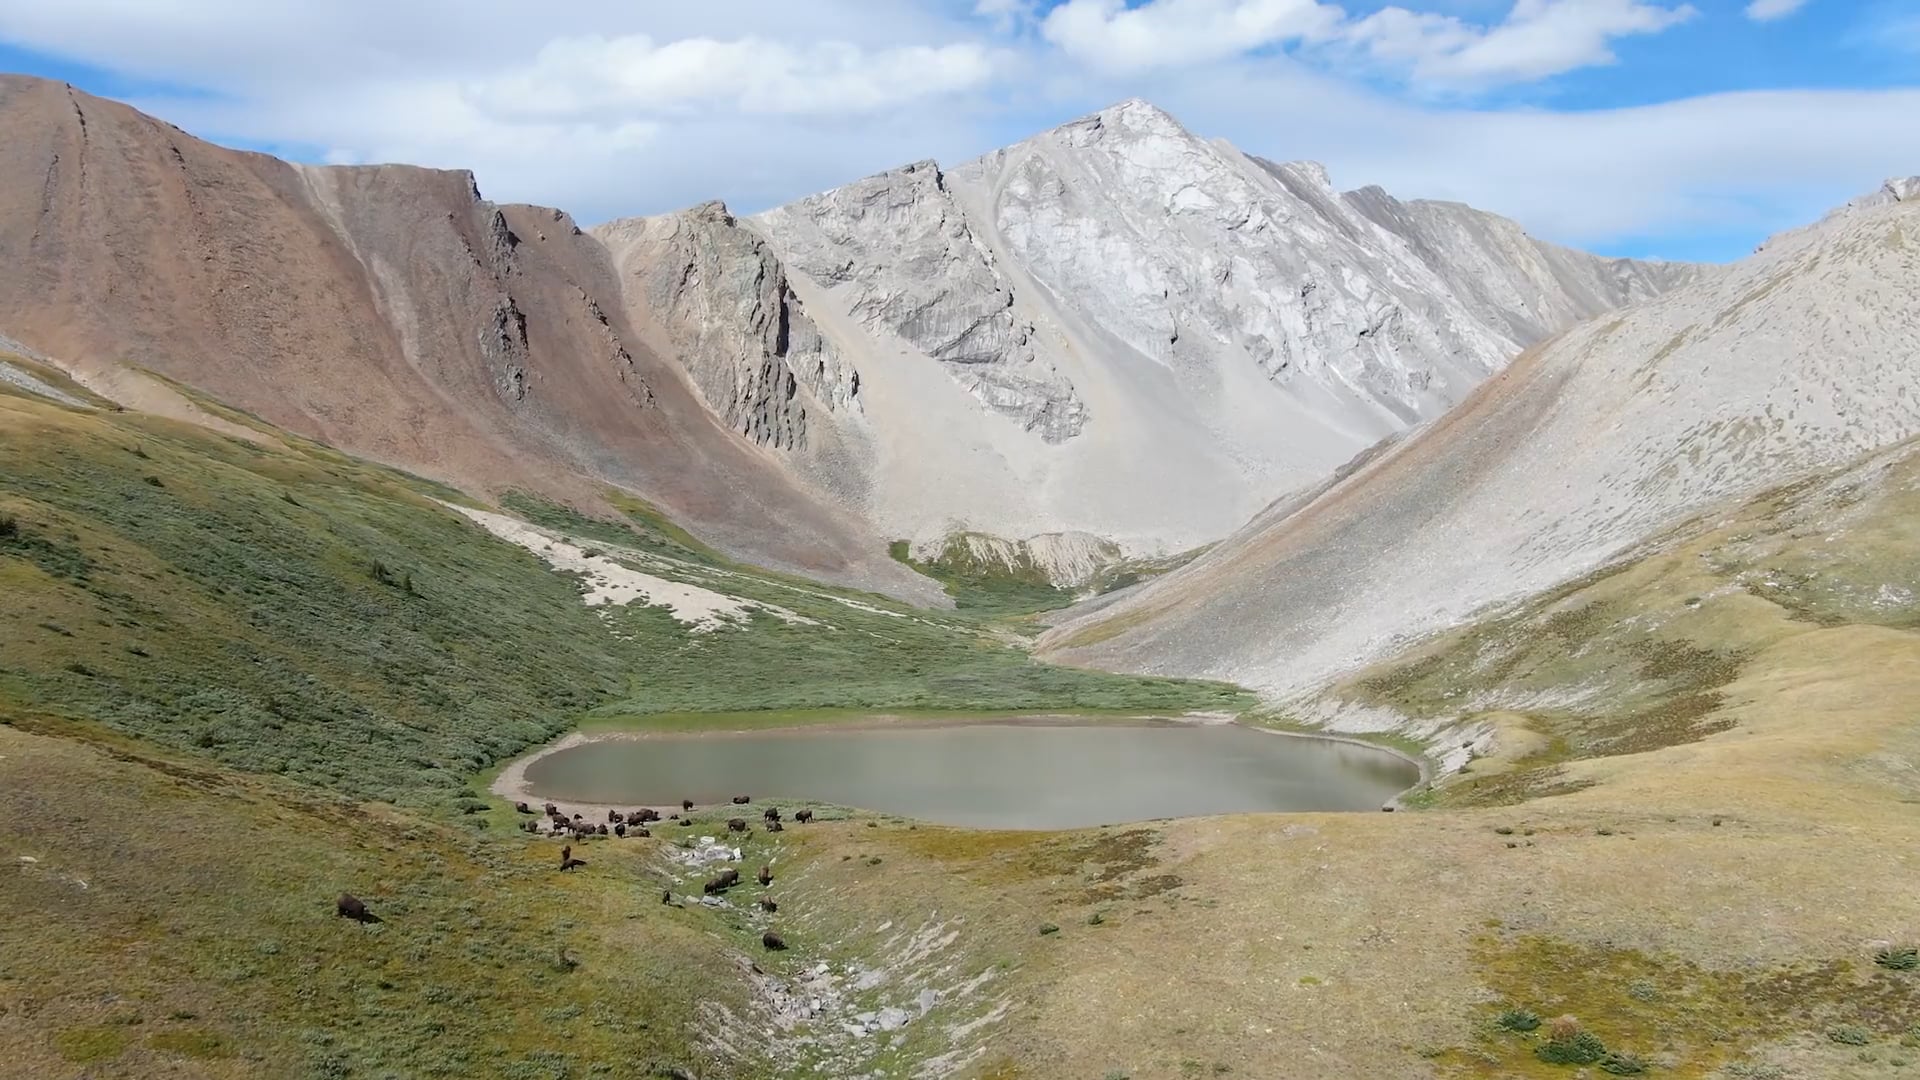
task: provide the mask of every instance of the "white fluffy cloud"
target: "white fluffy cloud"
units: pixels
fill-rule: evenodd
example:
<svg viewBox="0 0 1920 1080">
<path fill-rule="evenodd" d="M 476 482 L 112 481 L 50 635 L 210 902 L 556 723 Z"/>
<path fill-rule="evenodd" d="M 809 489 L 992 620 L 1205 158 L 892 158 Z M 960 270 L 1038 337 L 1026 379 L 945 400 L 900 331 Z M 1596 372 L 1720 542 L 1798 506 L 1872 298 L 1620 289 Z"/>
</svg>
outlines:
<svg viewBox="0 0 1920 1080">
<path fill-rule="evenodd" d="M 292 0 L 243 6 L 220 0 L 0 0 L 0 41 L 102 68 L 137 82 L 134 104 L 201 134 L 344 163 L 390 160 L 473 169 L 489 198 L 564 206 L 585 220 L 661 211 L 718 197 L 747 212 L 918 158 L 955 162 L 1130 95 L 1157 101 L 1198 131 L 1274 159 L 1318 158 L 1344 186 L 1379 183 L 1400 195 L 1462 199 L 1513 216 L 1540 234 L 1576 244 L 1705 233 L 1752 239 L 1811 217 L 1890 174 L 1920 171 L 1909 147 L 1890 137 L 1920 115 L 1920 91 L 1747 93 L 1699 97 L 1636 109 L 1475 108 L 1475 87 L 1530 82 L 1612 59 L 1611 41 L 1676 25 L 1690 11 L 1675 0 L 1445 0 L 1411 0 L 1356 18 L 1357 0 L 1069 0 L 1046 11 L 1032 0 L 703 0 L 699 5 L 570 0 L 529 17 L 523 0 Z M 1385 92 L 1361 81 L 1385 73 L 1437 94 Z M 1493 18 L 1474 21 L 1457 13 L 1498 7 Z"/>
<path fill-rule="evenodd" d="M 1780 19 L 1795 13 L 1805 5 L 1808 0 L 1752 0 L 1744 9 L 1746 17 L 1755 21 L 1765 22 Z"/>
<path fill-rule="evenodd" d="M 1338 30 L 1346 15 L 1340 7 L 1308 0 L 1155 0 L 1130 8 L 1121 0 L 1067 0 L 1047 13 L 1042 28 L 1043 37 L 1075 58 L 1109 71 L 1127 71 L 1208 61 L 1276 44 L 1328 39 Z"/>
<path fill-rule="evenodd" d="M 727 40 L 699 37 L 658 44 L 644 33 L 610 38 L 597 35 L 559 38 L 545 44 L 528 64 L 468 85 L 470 97 L 486 110 L 509 116 L 585 118 L 623 113 L 650 114 L 718 106 L 749 113 L 838 114 L 872 111 L 912 100 L 984 87 L 994 75 L 994 52 L 976 43 L 866 49 L 843 42 L 821 42 L 802 47 L 753 38 Z"/>
<path fill-rule="evenodd" d="M 1504 20 L 1484 27 L 1452 15 L 1390 6 L 1356 20 L 1340 5 L 1307 0 L 1155 0 L 1129 7 L 1124 0 L 1068 0 L 1047 14 L 1042 28 L 1046 40 L 1096 68 L 1117 72 L 1184 66 L 1268 48 L 1297 48 L 1358 51 L 1383 67 L 1404 72 L 1412 81 L 1430 85 L 1472 86 L 1532 81 L 1580 68 L 1614 62 L 1610 41 L 1625 35 L 1658 33 L 1696 16 L 1694 8 L 1631 0 L 1516 0 Z"/>
<path fill-rule="evenodd" d="M 1454 16 L 1414 12 L 1398 7 L 1388 7 L 1350 25 L 1342 36 L 1378 61 L 1405 67 L 1414 81 L 1431 85 L 1476 85 L 1533 81 L 1581 68 L 1614 63 L 1610 42 L 1621 36 L 1659 33 L 1695 17 L 1698 11 L 1686 4 L 1673 7 L 1634 0 L 1517 0 L 1504 22 L 1485 28 L 1471 25 Z"/>
</svg>

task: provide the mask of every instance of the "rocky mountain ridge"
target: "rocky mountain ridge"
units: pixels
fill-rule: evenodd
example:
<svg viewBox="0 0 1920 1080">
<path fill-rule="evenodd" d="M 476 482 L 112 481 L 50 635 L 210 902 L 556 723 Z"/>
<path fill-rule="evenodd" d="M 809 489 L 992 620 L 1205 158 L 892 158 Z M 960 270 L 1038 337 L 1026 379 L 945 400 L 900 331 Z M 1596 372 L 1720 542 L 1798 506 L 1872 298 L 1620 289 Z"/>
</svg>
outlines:
<svg viewBox="0 0 1920 1080">
<path fill-rule="evenodd" d="M 1013 538 L 1084 531 L 1137 555 L 1191 547 L 1217 538 L 1278 493 L 1318 480 L 1367 445 L 1442 413 L 1529 343 L 1607 309 L 1647 298 L 1703 272 L 1696 267 L 1597 258 L 1533 240 L 1511 222 L 1456 204 L 1396 201 L 1377 188 L 1341 194 L 1314 163 L 1275 164 L 1195 136 L 1158 108 L 1134 99 L 950 169 L 920 162 L 744 219 L 815 298 L 809 308 L 863 378 L 912 379 L 904 409 L 870 408 L 846 423 L 868 447 L 835 487 L 863 494 L 861 509 L 886 533 L 924 543 L 959 529 Z M 940 440 L 928 439 L 925 402 L 953 386 L 968 396 L 941 409 Z"/>
<path fill-rule="evenodd" d="M 1041 641 L 1054 657 L 1098 666 L 1233 679 L 1287 701 L 1310 695 L 1331 680 L 1476 613 L 1594 570 L 1665 527 L 1722 499 L 1741 497 L 1920 435 L 1920 200 L 1869 197 L 1811 227 L 1782 235 L 1739 264 L 1614 316 L 1590 321 L 1529 352 L 1447 416 L 1359 464 L 1348 477 L 1274 506 L 1204 556 L 1105 607 L 1072 616 Z M 1888 185 L 1883 193 L 1913 189 L 1909 180 Z"/>
<path fill-rule="evenodd" d="M 1270 163 L 1194 136 L 1157 108 L 1132 100 L 951 169 L 920 162 L 745 219 L 716 204 L 583 230 L 561 210 L 487 202 L 469 174 L 399 166 L 311 167 L 216 147 L 126 107 L 45 80 L 4 77 L 0 91 L 0 252 L 13 270 L 0 285 L 0 326 L 97 381 L 124 364 L 144 367 L 299 433 L 487 495 L 518 488 L 604 509 L 609 491 L 641 496 L 718 548 L 750 561 L 937 603 L 935 586 L 885 555 L 892 539 L 926 544 L 961 531 L 1008 539 L 1085 535 L 1061 570 L 1079 576 L 1088 551 L 1123 558 L 1188 550 L 1226 535 L 1276 495 L 1320 480 L 1363 448 L 1442 412 L 1539 335 L 1696 275 L 1698 269 L 1600 259 L 1534 242 L 1509 222 L 1454 204 L 1398 202 L 1376 190 L 1339 194 L 1316 165 Z"/>
</svg>

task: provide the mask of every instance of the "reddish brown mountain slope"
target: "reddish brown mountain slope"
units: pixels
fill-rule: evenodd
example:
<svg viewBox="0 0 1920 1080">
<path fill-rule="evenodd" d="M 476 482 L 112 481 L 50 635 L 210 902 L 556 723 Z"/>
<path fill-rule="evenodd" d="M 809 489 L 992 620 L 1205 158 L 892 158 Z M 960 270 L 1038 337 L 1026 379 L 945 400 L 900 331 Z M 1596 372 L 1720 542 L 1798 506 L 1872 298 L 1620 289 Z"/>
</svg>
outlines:
<svg viewBox="0 0 1920 1080">
<path fill-rule="evenodd" d="M 38 349 L 77 364 L 132 361 L 332 445 L 487 494 L 524 486 L 586 505 L 608 482 L 639 492 L 718 547 L 760 563 L 926 599 L 933 588 L 894 563 L 858 523 L 826 510 L 761 450 L 731 437 L 692 392 L 680 367 L 654 349 L 630 321 L 607 253 L 558 210 L 493 204 L 481 199 L 470 174 L 398 166 L 318 168 L 216 147 L 127 107 L 44 80 L 0 75 L 0 327 Z"/>
</svg>

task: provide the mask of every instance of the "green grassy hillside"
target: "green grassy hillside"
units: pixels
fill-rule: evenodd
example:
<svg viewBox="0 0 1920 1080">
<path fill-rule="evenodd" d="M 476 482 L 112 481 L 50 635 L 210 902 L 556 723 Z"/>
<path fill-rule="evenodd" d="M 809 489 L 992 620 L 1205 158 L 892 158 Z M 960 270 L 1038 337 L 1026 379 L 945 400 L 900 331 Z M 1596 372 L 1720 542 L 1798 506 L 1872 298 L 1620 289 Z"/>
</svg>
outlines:
<svg viewBox="0 0 1920 1080">
<path fill-rule="evenodd" d="M 639 533 L 525 499 L 516 504 L 585 542 L 691 558 L 671 571 L 742 596 L 768 599 L 823 624 L 796 627 L 762 615 L 751 628 L 693 635 L 661 609 L 635 605 L 601 615 L 581 604 L 578 584 L 518 547 L 497 540 L 433 501 L 458 495 L 279 433 L 276 445 L 257 445 L 134 413 L 71 409 L 0 387 L 0 586 L 9 600 L 0 618 L 0 705 L 88 721 L 250 771 L 278 774 L 357 797 L 407 804 L 471 802 L 465 777 L 561 731 L 595 707 L 633 713 L 801 708 L 1175 708 L 1236 703 L 1230 688 L 1051 669 L 963 621 L 910 612 L 880 598 L 847 594 L 722 564 L 655 525 Z"/>
<path fill-rule="evenodd" d="M 755 985 L 735 958 L 758 947 L 758 933 L 740 916 L 660 905 L 664 841 L 592 845 L 588 871 L 559 875 L 556 846 L 510 830 L 473 777 L 583 720 L 604 723 L 673 711 L 675 727 L 701 727 L 700 715 L 826 708 L 1055 709 L 1237 707 L 1234 688 L 1044 668 L 982 624 L 735 565 L 705 549 L 635 499 L 626 522 L 593 521 L 526 495 L 509 501 L 528 518 L 647 570 L 784 607 L 812 625 L 757 614 L 749 624 L 695 635 L 659 607 L 587 608 L 578 581 L 442 506 L 460 494 L 332 451 L 201 399 L 207 412 L 262 435 L 256 442 L 115 408 L 35 365 L 33 374 L 83 405 L 61 404 L 0 381 L 0 822 L 0 903 L 11 928 L 0 940 L 0 1055 L 23 1075 L 337 1077 L 773 1076 L 781 1073 L 752 1017 Z M 386 921 L 370 928 L 334 917 L 333 900 L 344 889 L 364 898 Z"/>
</svg>

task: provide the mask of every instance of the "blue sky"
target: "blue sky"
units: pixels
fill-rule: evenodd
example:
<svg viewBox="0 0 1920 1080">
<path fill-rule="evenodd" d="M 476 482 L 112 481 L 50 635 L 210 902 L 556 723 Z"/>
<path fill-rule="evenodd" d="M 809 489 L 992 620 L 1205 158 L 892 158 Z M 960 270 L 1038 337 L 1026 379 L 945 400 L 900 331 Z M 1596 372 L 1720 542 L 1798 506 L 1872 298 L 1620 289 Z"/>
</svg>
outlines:
<svg viewBox="0 0 1920 1080">
<path fill-rule="evenodd" d="M 282 0 L 246 5 L 210 0 L 128 5 L 121 0 L 0 0 L 0 69 L 60 78 L 91 92 L 128 101 L 206 138 L 313 162 L 403 161 L 473 169 L 489 198 L 564 206 L 586 220 L 663 211 L 717 196 L 746 212 L 911 160 L 958 161 L 1131 95 L 1155 101 L 1196 131 L 1269 158 L 1322 160 L 1341 187 L 1378 183 L 1402 197 L 1456 198 L 1514 217 L 1538 235 L 1607 253 L 1723 261 L 1893 176 L 1920 170 L 1920 0 L 920 0 L 709 0 L 697 5 L 575 0 L 528 17 L 523 0 Z"/>
</svg>

